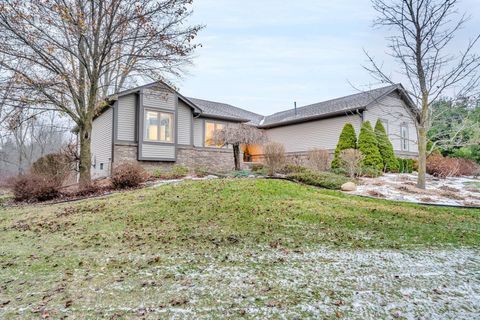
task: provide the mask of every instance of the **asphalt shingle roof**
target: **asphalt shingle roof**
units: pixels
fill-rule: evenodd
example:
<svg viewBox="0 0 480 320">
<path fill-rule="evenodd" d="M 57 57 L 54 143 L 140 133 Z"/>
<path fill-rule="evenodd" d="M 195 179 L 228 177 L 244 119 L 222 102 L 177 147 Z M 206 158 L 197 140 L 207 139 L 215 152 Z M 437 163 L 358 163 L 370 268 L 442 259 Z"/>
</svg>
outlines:
<svg viewBox="0 0 480 320">
<path fill-rule="evenodd" d="M 296 113 L 295 114 L 295 109 L 292 109 L 276 113 L 265 117 L 262 126 L 279 125 L 283 123 L 316 117 L 335 113 L 352 111 L 363 108 L 372 102 L 400 87 L 397 85 L 391 85 L 389 86 L 375 89 L 334 99 L 304 106 L 297 108 Z"/>
<path fill-rule="evenodd" d="M 396 89 L 404 89 L 400 84 L 396 84 L 338 98 L 308 105 L 296 108 L 298 110 L 291 109 L 275 113 L 271 115 L 265 116 L 236 107 L 229 104 L 194 98 L 187 98 L 201 109 L 204 116 L 222 117 L 241 120 L 249 120 L 249 123 L 263 127 L 277 126 L 285 124 L 299 122 L 313 118 L 319 118 L 333 114 L 353 112 L 353 111 L 364 108 L 371 103 Z"/>
<path fill-rule="evenodd" d="M 200 99 L 187 97 L 187 99 L 194 103 L 196 105 L 203 111 L 202 115 L 206 116 L 210 115 L 213 116 L 231 118 L 236 119 L 249 120 L 253 124 L 258 125 L 264 116 L 233 106 L 229 104 Z"/>
</svg>

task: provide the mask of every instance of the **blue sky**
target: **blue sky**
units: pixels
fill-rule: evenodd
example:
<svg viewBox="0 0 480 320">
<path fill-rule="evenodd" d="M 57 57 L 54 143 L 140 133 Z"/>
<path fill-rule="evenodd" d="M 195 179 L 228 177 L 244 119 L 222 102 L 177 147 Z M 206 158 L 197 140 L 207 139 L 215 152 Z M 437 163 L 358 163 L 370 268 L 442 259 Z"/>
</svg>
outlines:
<svg viewBox="0 0 480 320">
<path fill-rule="evenodd" d="M 194 0 L 192 22 L 207 25 L 197 39 L 203 46 L 197 50 L 194 62 L 183 79 L 174 81 L 182 93 L 188 96 L 229 103 L 262 114 L 268 114 L 292 108 L 294 100 L 300 106 L 354 93 L 361 89 L 367 89 L 379 85 L 361 66 L 367 64 L 363 49 L 376 57 L 392 74 L 396 81 L 402 80 L 396 73 L 386 54 L 386 43 L 387 30 L 373 28 L 372 22 L 376 15 L 372 8 L 369 0 L 298 0 L 294 1 L 260 0 Z M 480 0 L 463 0 L 459 8 L 474 15 L 456 41 L 465 43 L 478 29 L 480 22 Z"/>
</svg>

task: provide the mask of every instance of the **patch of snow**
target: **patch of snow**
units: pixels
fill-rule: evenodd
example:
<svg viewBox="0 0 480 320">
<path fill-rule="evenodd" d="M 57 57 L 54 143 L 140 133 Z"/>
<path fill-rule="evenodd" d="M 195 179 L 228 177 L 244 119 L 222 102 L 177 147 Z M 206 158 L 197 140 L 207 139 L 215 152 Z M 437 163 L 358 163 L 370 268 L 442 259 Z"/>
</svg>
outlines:
<svg viewBox="0 0 480 320">
<path fill-rule="evenodd" d="M 155 301 L 169 300 L 173 297 L 182 297 L 189 302 L 182 306 L 168 305 L 161 309 L 152 307 L 149 311 L 150 315 L 160 315 L 171 318 L 237 318 L 242 311 L 247 317 L 262 318 L 329 318 L 339 313 L 347 319 L 367 319 L 401 317 L 407 319 L 475 319 L 480 313 L 480 252 L 476 249 L 426 249 L 394 250 L 380 249 L 344 250 L 325 247 L 313 247 L 303 252 L 293 252 L 278 250 L 267 247 L 247 248 L 236 247 L 226 249 L 221 247 L 217 252 L 203 254 L 191 252 L 160 254 L 162 261 L 170 263 L 135 271 L 138 276 L 150 278 L 160 285 L 149 296 L 146 292 L 141 306 L 150 305 Z M 103 288 L 123 292 L 132 286 L 128 283 Z M 139 309 L 134 303 L 124 302 L 117 310 L 124 308 Z M 150 257 L 131 255 L 132 262 L 144 261 Z"/>
<path fill-rule="evenodd" d="M 476 192 L 472 187 L 467 187 L 471 184 L 480 183 L 479 179 L 472 177 L 449 177 L 442 179 L 427 175 L 427 190 L 416 188 L 416 184 L 417 174 L 394 174 L 388 173 L 376 178 L 361 178 L 361 184 L 357 186 L 357 190 L 349 193 L 354 194 L 394 200 L 413 202 L 458 206 L 480 206 L 480 192 Z"/>
</svg>

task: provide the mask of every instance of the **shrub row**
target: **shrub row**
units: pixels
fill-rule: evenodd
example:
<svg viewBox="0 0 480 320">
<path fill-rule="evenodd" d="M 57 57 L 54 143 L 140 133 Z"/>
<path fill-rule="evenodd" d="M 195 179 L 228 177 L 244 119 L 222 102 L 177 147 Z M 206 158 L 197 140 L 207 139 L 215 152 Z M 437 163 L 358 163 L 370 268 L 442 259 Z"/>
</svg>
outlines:
<svg viewBox="0 0 480 320">
<path fill-rule="evenodd" d="M 398 168 L 398 172 L 401 173 L 412 173 L 414 169 L 414 159 L 411 159 L 397 158 Z"/>
<path fill-rule="evenodd" d="M 307 170 L 303 170 L 305 171 L 299 172 L 291 173 L 287 175 L 287 178 L 310 185 L 324 188 L 336 190 L 340 189 L 341 185 L 349 181 L 349 179 L 344 176 L 329 172 L 314 172 Z"/>
<path fill-rule="evenodd" d="M 332 162 L 332 170 L 341 170 L 353 172 L 367 176 L 378 176 L 384 171 L 394 172 L 398 171 L 398 164 L 395 158 L 392 144 L 389 139 L 385 129 L 381 121 L 377 120 L 374 131 L 369 121 L 365 121 L 362 125 L 357 142 L 356 134 L 352 124 L 347 123 L 343 128 L 336 147 L 334 158 Z M 355 168 L 352 161 L 361 158 L 359 162 L 360 168 Z M 356 149 L 360 151 L 360 153 L 355 154 L 350 150 L 348 154 L 342 151 Z"/>
<path fill-rule="evenodd" d="M 427 173 L 437 177 L 443 178 L 451 176 L 458 176 L 467 175 L 465 176 L 480 175 L 480 166 L 476 163 L 474 161 L 462 158 L 453 158 L 445 157 L 440 154 L 435 153 L 431 155 L 427 158 Z"/>
</svg>

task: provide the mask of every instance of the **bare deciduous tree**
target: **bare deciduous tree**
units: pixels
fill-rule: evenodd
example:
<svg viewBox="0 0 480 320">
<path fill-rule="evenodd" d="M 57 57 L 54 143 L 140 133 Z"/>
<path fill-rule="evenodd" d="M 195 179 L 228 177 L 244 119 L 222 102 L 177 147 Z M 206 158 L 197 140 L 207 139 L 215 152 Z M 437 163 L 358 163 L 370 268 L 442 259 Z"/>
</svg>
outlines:
<svg viewBox="0 0 480 320">
<path fill-rule="evenodd" d="M 456 54 L 451 54 L 454 36 L 467 20 L 465 16 L 456 17 L 456 10 L 457 0 L 372 0 L 373 6 L 379 15 L 375 25 L 389 28 L 392 34 L 389 38 L 389 43 L 390 54 L 400 66 L 401 73 L 408 78 L 409 83 L 408 90 L 415 100 L 418 108 L 415 112 L 418 140 L 419 163 L 417 187 L 425 188 L 427 141 L 427 134 L 430 124 L 432 104 L 448 91 L 455 89 L 460 96 L 466 96 L 477 87 L 480 81 L 480 56 L 474 53 L 474 49 L 480 39 L 480 35 L 476 35 L 466 46 L 465 50 Z M 372 66 L 366 67 L 379 81 L 390 83 L 395 83 L 390 75 L 386 73 L 373 57 L 366 53 Z"/>
<path fill-rule="evenodd" d="M 240 170 L 240 145 L 258 144 L 262 144 L 267 141 L 267 137 L 264 131 L 260 129 L 254 127 L 247 124 L 227 124 L 223 129 L 216 132 L 214 138 L 217 144 L 224 145 L 232 145 L 233 149 L 234 158 L 235 170 Z"/>
<path fill-rule="evenodd" d="M 78 127 L 80 150 L 80 184 L 90 184 L 91 157 L 90 148 L 91 142 L 92 120 L 96 111 L 102 107 L 106 95 L 119 91 L 129 79 L 165 80 L 167 74 L 179 76 L 184 65 L 189 62 L 196 45 L 192 41 L 202 26 L 188 26 L 186 19 L 192 14 L 188 7 L 192 0 L 21 0 L 5 0 L 0 3 L 0 57 L 0 64 L 14 77 L 14 89 L 9 98 L 11 103 L 31 107 L 35 105 L 47 106 L 68 115 Z"/>
</svg>

